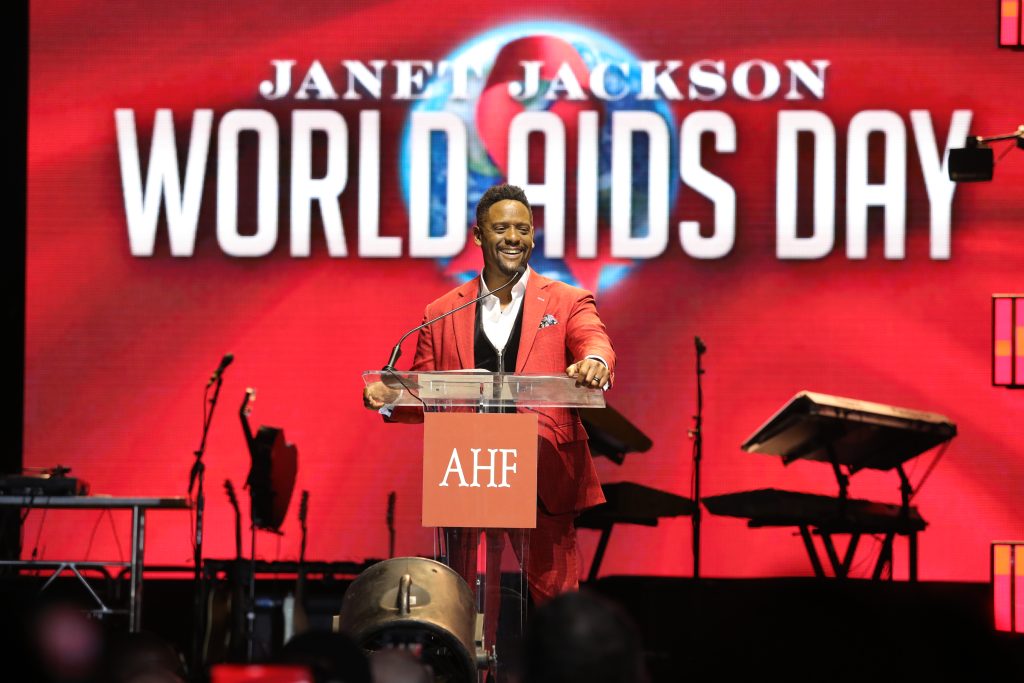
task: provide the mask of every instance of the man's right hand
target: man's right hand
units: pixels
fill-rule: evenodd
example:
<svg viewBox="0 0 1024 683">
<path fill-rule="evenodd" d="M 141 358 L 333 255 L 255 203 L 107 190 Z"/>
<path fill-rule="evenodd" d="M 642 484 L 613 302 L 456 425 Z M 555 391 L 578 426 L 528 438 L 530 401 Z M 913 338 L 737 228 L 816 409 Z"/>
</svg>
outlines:
<svg viewBox="0 0 1024 683">
<path fill-rule="evenodd" d="M 393 403 L 400 397 L 400 390 L 390 388 L 381 382 L 376 382 L 364 387 L 363 392 L 363 399 L 364 407 L 370 410 L 378 410 L 386 405 Z"/>
</svg>

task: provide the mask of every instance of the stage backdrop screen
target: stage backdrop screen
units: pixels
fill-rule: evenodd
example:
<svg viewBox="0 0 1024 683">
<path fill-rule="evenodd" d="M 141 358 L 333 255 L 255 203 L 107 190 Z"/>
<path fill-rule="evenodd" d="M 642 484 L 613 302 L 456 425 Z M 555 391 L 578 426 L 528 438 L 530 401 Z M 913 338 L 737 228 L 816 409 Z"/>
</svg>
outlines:
<svg viewBox="0 0 1024 683">
<path fill-rule="evenodd" d="M 449 2 L 215 2 L 34 0 L 31 4 L 26 311 L 25 466 L 68 466 L 100 495 L 185 496 L 202 429 L 207 381 L 225 353 L 233 353 L 206 445 L 206 557 L 233 556 L 233 515 L 222 487 L 227 478 L 241 491 L 250 464 L 239 417 L 247 386 L 258 390 L 250 421 L 279 427 L 298 450 L 297 491 L 310 491 L 308 558 L 322 560 L 378 558 L 388 553 L 387 494 L 396 492 L 396 552 L 405 555 L 433 553 L 432 533 L 420 525 L 421 426 L 389 425 L 361 405 L 362 371 L 382 367 L 399 335 L 420 322 L 425 304 L 479 273 L 482 261 L 469 236 L 476 202 L 486 187 L 506 180 L 525 187 L 535 206 L 535 270 L 593 291 L 619 358 L 608 400 L 654 441 L 651 451 L 597 464 L 603 482 L 626 481 L 689 496 L 693 471 L 689 431 L 696 408 L 695 335 L 705 342 L 703 494 L 773 488 L 836 495 L 830 466 L 744 453 L 739 445 L 796 392 L 809 390 L 943 414 L 960 432 L 933 470 L 934 451 L 907 463 L 915 504 L 929 524 L 920 541 L 920 575 L 927 580 L 987 580 L 989 541 L 1024 536 L 1023 392 L 993 387 L 991 294 L 1024 291 L 1024 152 L 998 142 L 993 182 L 955 185 L 948 179 L 946 155 L 972 135 L 1004 134 L 1024 123 L 1024 52 L 1000 46 L 1000 3 L 961 0 L 532 2 L 508 4 Z M 705 575 L 738 576 L 809 575 L 810 565 L 794 529 L 748 529 L 741 519 L 705 516 L 702 543 Z M 119 515 L 33 512 L 24 529 L 24 555 L 55 559 L 124 557 L 128 520 Z M 678 517 L 651 527 L 621 527 L 612 537 L 602 573 L 690 574 L 690 519 Z M 166 565 L 191 562 L 190 515 L 165 511 L 149 516 L 147 561 Z M 866 471 L 851 477 L 850 496 L 898 503 L 897 474 Z M 300 543 L 294 503 L 280 536 L 260 534 L 257 554 L 268 559 L 296 557 Z M 881 549 L 878 539 L 863 539 L 854 574 L 864 576 Z M 596 533 L 580 532 L 584 567 L 594 552 Z M 905 544 L 897 542 L 895 576 L 906 577 Z M 415 343 L 408 340 L 400 367 L 409 367 Z"/>
</svg>

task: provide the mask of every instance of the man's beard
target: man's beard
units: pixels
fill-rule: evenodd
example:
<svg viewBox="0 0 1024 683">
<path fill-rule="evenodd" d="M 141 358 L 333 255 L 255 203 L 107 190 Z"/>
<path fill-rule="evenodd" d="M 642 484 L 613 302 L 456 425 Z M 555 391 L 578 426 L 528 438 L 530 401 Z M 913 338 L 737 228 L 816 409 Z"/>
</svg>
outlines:
<svg viewBox="0 0 1024 683">
<path fill-rule="evenodd" d="M 524 250 L 522 257 L 516 263 L 510 263 L 501 256 L 500 252 L 496 253 L 496 258 L 495 262 L 498 272 L 510 278 L 517 273 L 519 267 L 528 265 L 529 259 L 533 252 Z"/>
</svg>

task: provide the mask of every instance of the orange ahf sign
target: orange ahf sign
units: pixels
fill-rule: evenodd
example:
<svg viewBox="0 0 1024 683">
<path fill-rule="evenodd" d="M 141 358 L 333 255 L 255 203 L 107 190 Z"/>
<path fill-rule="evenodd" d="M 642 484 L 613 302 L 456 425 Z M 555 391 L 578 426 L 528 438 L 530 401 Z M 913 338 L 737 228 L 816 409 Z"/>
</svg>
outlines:
<svg viewBox="0 0 1024 683">
<path fill-rule="evenodd" d="M 536 414 L 425 413 L 424 426 L 423 499 L 422 524 L 429 527 L 532 528 L 536 527 L 538 421 Z"/>
</svg>

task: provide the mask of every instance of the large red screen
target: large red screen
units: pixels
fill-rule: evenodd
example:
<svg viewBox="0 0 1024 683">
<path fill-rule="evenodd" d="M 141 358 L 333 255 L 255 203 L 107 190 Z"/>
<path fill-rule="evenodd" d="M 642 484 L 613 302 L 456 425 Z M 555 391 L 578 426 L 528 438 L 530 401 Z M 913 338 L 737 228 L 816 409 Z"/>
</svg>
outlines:
<svg viewBox="0 0 1024 683">
<path fill-rule="evenodd" d="M 481 188 L 506 178 L 527 183 L 545 243 L 533 266 L 594 290 L 620 359 L 609 401 L 654 440 L 651 452 L 598 466 L 604 481 L 630 480 L 687 496 L 692 470 L 687 432 L 695 406 L 693 336 L 706 341 L 704 493 L 773 487 L 833 494 L 830 468 L 742 453 L 738 445 L 794 393 L 805 389 L 941 413 L 959 425 L 959 435 L 914 501 L 930 525 L 921 542 L 922 579 L 985 580 L 989 541 L 1023 535 L 1024 451 L 1019 437 L 1024 394 L 991 386 L 991 293 L 1023 290 L 1024 154 L 1011 151 L 988 184 L 954 186 L 947 178 L 943 154 L 972 134 L 1006 133 L 1024 122 L 1024 53 L 998 47 L 998 3 L 929 0 L 846 2 L 527 2 L 504 6 L 443 2 L 95 2 L 40 0 L 31 4 L 26 323 L 25 466 L 69 465 L 100 494 L 183 495 L 200 433 L 202 388 L 223 353 L 234 353 L 208 443 L 206 556 L 232 554 L 231 513 L 220 482 L 243 480 L 249 463 L 237 414 L 246 386 L 259 388 L 252 421 L 283 427 L 300 452 L 297 488 L 310 490 L 309 558 L 359 559 L 387 553 L 386 494 L 396 490 L 398 554 L 432 553 L 431 533 L 420 526 L 420 427 L 386 424 L 360 406 L 361 371 L 381 367 L 394 340 L 420 320 L 425 305 L 480 267 L 475 248 L 463 239 Z M 811 569 L 791 530 L 747 530 L 741 520 L 707 517 L 703 535 L 703 572 L 719 576 L 803 575 Z M 650 528 L 622 527 L 611 539 L 604 572 L 687 575 L 690 565 L 688 518 Z M 25 553 L 38 542 L 42 557 L 118 554 L 113 528 L 94 513 L 32 514 L 25 532 Z M 183 564 L 192 558 L 187 514 L 153 513 L 146 560 Z M 899 481 L 890 472 L 855 475 L 852 496 L 897 502 Z M 281 537 L 262 536 L 261 556 L 296 557 L 299 543 L 294 510 Z M 931 454 L 910 463 L 911 481 L 920 482 Z M 589 559 L 597 537 L 582 531 L 583 555 Z M 895 573 L 906 575 L 900 545 Z"/>
</svg>

